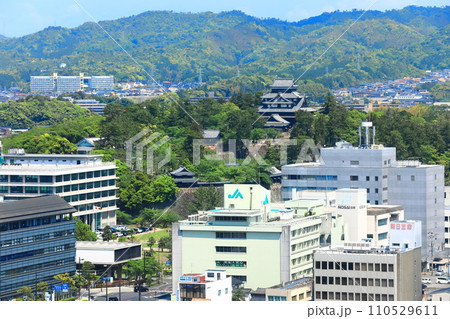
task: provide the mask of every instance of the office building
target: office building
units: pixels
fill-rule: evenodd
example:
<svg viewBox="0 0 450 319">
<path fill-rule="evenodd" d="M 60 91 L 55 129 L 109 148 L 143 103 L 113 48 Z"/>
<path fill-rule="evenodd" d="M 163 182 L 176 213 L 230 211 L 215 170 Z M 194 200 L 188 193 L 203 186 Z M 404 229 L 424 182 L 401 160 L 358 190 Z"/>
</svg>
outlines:
<svg viewBox="0 0 450 319">
<path fill-rule="evenodd" d="M 284 283 L 271 287 L 265 289 L 265 301 L 310 301 L 312 298 L 312 287 L 313 285 L 312 278 L 303 278 L 298 280 Z"/>
<path fill-rule="evenodd" d="M 185 274 L 179 277 L 178 282 L 178 288 L 176 292 L 176 301 L 232 301 L 232 278 L 228 276 L 225 270 L 207 270 L 206 273 L 200 274 Z"/>
<path fill-rule="evenodd" d="M 343 188 L 359 188 L 367 190 L 367 202 L 376 205 L 401 205 L 404 209 L 406 219 L 418 220 L 422 221 L 422 255 L 425 259 L 433 245 L 433 258 L 444 254 L 444 169 L 443 165 L 425 165 L 417 161 L 397 161 L 395 148 L 371 144 L 366 132 L 366 143 L 354 148 L 350 143 L 342 142 L 336 143 L 336 147 L 331 147 L 320 149 L 320 158 L 318 162 L 292 164 L 282 166 L 282 194 L 283 200 L 291 200 L 298 190 L 319 190 L 328 191 Z M 429 234 L 434 234 L 430 238 Z M 367 128 L 369 124 L 365 124 Z"/>
<path fill-rule="evenodd" d="M 420 222 L 412 221 L 399 221 L 390 223 L 391 236 L 390 247 L 374 247 L 370 242 L 347 243 L 342 247 L 327 247 L 316 250 L 314 254 L 314 300 L 321 301 L 329 300 L 350 301 L 420 301 L 422 297 L 421 284 L 421 254 L 420 249 L 421 235 Z"/>
<path fill-rule="evenodd" d="M 60 155 L 38 154 L 27 154 L 21 149 L 13 149 L 7 154 L 2 155 L 4 163 L 0 167 L 0 194 L 5 202 L 53 194 L 61 197 L 78 210 L 73 214 L 91 226 L 92 230 L 99 229 L 107 225 L 116 225 L 116 199 L 116 169 L 115 163 L 102 162 L 102 155 Z"/>
<path fill-rule="evenodd" d="M 224 188 L 224 208 L 220 208 L 190 216 L 187 220 L 172 224 L 173 252 L 173 277 L 177 278 L 184 273 L 198 273 L 205 269 L 225 269 L 229 275 L 243 282 L 245 288 L 255 289 L 259 287 L 268 287 L 312 275 L 312 259 L 313 249 L 319 247 L 321 216 L 303 211 L 295 213 L 293 209 L 274 209 L 270 203 L 270 191 L 258 185 L 239 185 L 227 184 Z"/>
<path fill-rule="evenodd" d="M 56 73 L 50 76 L 30 76 L 30 88 L 31 92 L 38 92 L 45 93 L 49 92 L 66 93 L 70 93 L 79 91 L 83 91 L 87 89 L 96 90 L 114 90 L 114 80 L 113 76 L 86 76 L 82 73 L 78 76 L 60 76 Z"/>
<path fill-rule="evenodd" d="M 52 285 L 57 283 L 53 276 L 63 273 L 74 275 L 76 266 L 75 261 L 75 222 L 72 217 L 76 210 L 61 198 L 57 196 L 46 196 L 5 203 L 0 203 L 0 300 L 9 300 L 21 296 L 16 291 L 24 286 L 34 287 L 38 282 L 46 282 L 51 289 Z"/>
<path fill-rule="evenodd" d="M 450 253 L 450 186 L 445 186 L 444 201 L 445 199 L 445 214 L 444 218 L 445 234 L 445 247 L 448 253 L 449 251 Z"/>
</svg>

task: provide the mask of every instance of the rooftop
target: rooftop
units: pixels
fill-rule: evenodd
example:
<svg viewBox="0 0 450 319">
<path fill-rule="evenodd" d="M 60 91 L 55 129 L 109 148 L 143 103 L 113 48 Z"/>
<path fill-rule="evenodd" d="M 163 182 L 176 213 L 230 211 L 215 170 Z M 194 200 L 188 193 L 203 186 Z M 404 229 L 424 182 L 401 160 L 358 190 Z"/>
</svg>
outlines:
<svg viewBox="0 0 450 319">
<path fill-rule="evenodd" d="M 140 243 L 134 243 L 118 242 L 96 241 L 77 241 L 76 244 L 76 249 L 81 250 L 99 250 L 106 251 L 104 250 L 112 251 L 120 249 L 124 249 L 136 246 L 140 246 L 142 244 Z"/>
<path fill-rule="evenodd" d="M 48 216 L 63 214 L 67 214 L 76 212 L 76 209 L 69 205 L 65 200 L 58 196 L 43 196 L 34 198 L 21 200 L 17 201 L 0 203 L 0 222 L 7 222 L 15 220 L 20 220 Z"/>
</svg>

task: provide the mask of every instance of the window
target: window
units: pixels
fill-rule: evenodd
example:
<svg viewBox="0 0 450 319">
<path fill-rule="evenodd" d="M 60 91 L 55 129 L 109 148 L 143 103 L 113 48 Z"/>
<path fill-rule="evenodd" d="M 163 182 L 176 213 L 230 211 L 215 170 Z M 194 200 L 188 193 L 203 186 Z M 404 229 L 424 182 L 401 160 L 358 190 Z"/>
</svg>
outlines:
<svg viewBox="0 0 450 319">
<path fill-rule="evenodd" d="M 370 176 L 366 176 L 366 181 L 370 181 Z"/>
<path fill-rule="evenodd" d="M 63 180 L 66 181 L 70 181 L 71 179 L 71 178 L 70 174 L 67 174 L 63 176 Z"/>
<path fill-rule="evenodd" d="M 397 181 L 401 181 L 401 176 L 399 175 L 397 175 Z"/>
<path fill-rule="evenodd" d="M 52 183 L 53 181 L 53 177 L 51 176 L 40 176 L 40 182 L 43 183 Z"/>
<path fill-rule="evenodd" d="M 378 188 L 375 188 L 375 193 L 378 193 Z"/>
<path fill-rule="evenodd" d="M 413 175 L 411 175 L 411 181 L 415 181 L 415 176 Z"/>
<path fill-rule="evenodd" d="M 246 267 L 247 263 L 246 261 L 220 261 L 220 260 L 215 262 L 217 268 L 218 267 L 240 267 L 238 268 Z"/>
<path fill-rule="evenodd" d="M 378 234 L 378 240 L 388 239 L 387 238 L 388 233 L 386 232 Z"/>
<path fill-rule="evenodd" d="M 224 238 L 241 239 L 246 239 L 246 233 L 244 232 L 216 232 L 216 238 Z"/>
<path fill-rule="evenodd" d="M 387 225 L 388 219 L 386 218 L 382 219 L 379 219 L 378 222 L 378 226 L 382 226 Z"/>
<path fill-rule="evenodd" d="M 378 176 L 375 176 L 375 181 L 378 181 Z"/>
<path fill-rule="evenodd" d="M 358 176 L 350 176 L 350 181 L 358 181 Z"/>
<path fill-rule="evenodd" d="M 359 165 L 359 161 L 357 160 L 351 160 L 350 163 L 350 165 Z"/>
<path fill-rule="evenodd" d="M 219 288 L 218 292 L 218 296 L 221 296 L 221 290 Z"/>
<path fill-rule="evenodd" d="M 327 263 L 328 262 L 324 261 L 322 263 L 322 268 L 320 269 L 325 269 L 326 271 L 327 267 Z"/>
<path fill-rule="evenodd" d="M 25 182 L 37 183 L 38 181 L 38 176 L 34 175 L 28 175 L 26 176 L 25 177 Z"/>
<path fill-rule="evenodd" d="M 246 247 L 240 247 L 216 246 L 216 252 L 239 253 L 245 253 L 247 252 Z"/>
<path fill-rule="evenodd" d="M 23 182 L 23 176 L 15 175 L 11 175 L 10 178 L 10 182 L 13 183 L 19 183 Z"/>
</svg>

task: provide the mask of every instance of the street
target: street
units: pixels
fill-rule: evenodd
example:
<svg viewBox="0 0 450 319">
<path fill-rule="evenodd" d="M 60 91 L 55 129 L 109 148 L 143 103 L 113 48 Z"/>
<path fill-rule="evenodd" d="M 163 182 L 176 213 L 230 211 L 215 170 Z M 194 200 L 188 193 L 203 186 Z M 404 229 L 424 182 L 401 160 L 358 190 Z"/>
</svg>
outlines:
<svg viewBox="0 0 450 319">
<path fill-rule="evenodd" d="M 108 287 L 108 294 L 106 297 L 106 288 L 92 288 L 90 293 L 92 301 L 108 301 L 112 297 L 116 297 L 120 301 L 139 301 L 139 292 L 134 292 L 134 286 L 125 286 L 121 287 Z M 171 293 L 172 287 L 171 281 L 171 277 L 165 277 L 162 283 L 158 285 L 152 286 L 149 290 L 145 292 L 141 292 L 141 301 L 167 301 L 167 295 Z M 86 290 L 82 290 L 81 298 L 78 300 L 88 300 L 88 293 Z"/>
</svg>

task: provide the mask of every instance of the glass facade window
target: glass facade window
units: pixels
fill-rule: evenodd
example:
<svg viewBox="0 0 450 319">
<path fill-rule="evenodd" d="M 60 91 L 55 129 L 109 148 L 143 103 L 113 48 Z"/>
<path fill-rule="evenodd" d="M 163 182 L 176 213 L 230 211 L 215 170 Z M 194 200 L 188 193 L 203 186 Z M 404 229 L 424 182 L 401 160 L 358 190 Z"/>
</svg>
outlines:
<svg viewBox="0 0 450 319">
<path fill-rule="evenodd" d="M 0 186 L 0 193 L 8 193 L 9 189 L 8 191 L 8 186 Z"/>
<path fill-rule="evenodd" d="M 66 181 L 70 181 L 71 179 L 71 178 L 70 174 L 67 174 L 63 176 L 63 180 Z"/>
<path fill-rule="evenodd" d="M 62 182 L 63 180 L 63 178 L 60 174 L 59 176 L 55 176 L 55 181 L 58 182 Z"/>
<path fill-rule="evenodd" d="M 71 180 L 78 180 L 78 173 L 73 173 L 75 174 L 71 174 Z"/>
<path fill-rule="evenodd" d="M 19 183 L 23 182 L 23 176 L 17 175 L 11 175 L 10 178 L 10 182 L 13 183 Z"/>
<path fill-rule="evenodd" d="M 51 176 L 40 176 L 40 182 L 43 183 L 52 183 L 53 181 L 53 177 Z"/>
<path fill-rule="evenodd" d="M 378 222 L 378 226 L 382 226 L 387 225 L 388 219 L 386 218 L 382 219 L 379 219 Z"/>
<path fill-rule="evenodd" d="M 25 189 L 25 193 L 37 194 L 38 192 L 38 187 L 36 186 L 26 186 Z"/>
<path fill-rule="evenodd" d="M 53 192 L 53 187 L 47 187 L 44 186 L 40 187 L 40 193 L 43 194 L 52 194 Z"/>
<path fill-rule="evenodd" d="M 79 179 L 85 179 L 86 177 L 86 173 L 82 172 L 84 173 L 79 173 Z"/>
<path fill-rule="evenodd" d="M 8 182 L 8 175 L 0 175 L 0 182 Z"/>
<path fill-rule="evenodd" d="M 101 171 L 95 171 L 94 173 L 94 177 L 96 177 L 96 178 L 101 176 Z"/>
<path fill-rule="evenodd" d="M 86 174 L 86 178 L 87 178 L 90 179 L 88 178 L 93 178 L 93 172 L 87 172 Z"/>
<path fill-rule="evenodd" d="M 23 186 L 11 186 L 11 193 L 15 194 L 19 194 L 23 193 Z"/>
<path fill-rule="evenodd" d="M 37 183 L 38 181 L 38 176 L 34 175 L 26 175 L 25 178 L 25 182 L 32 183 Z"/>
</svg>

